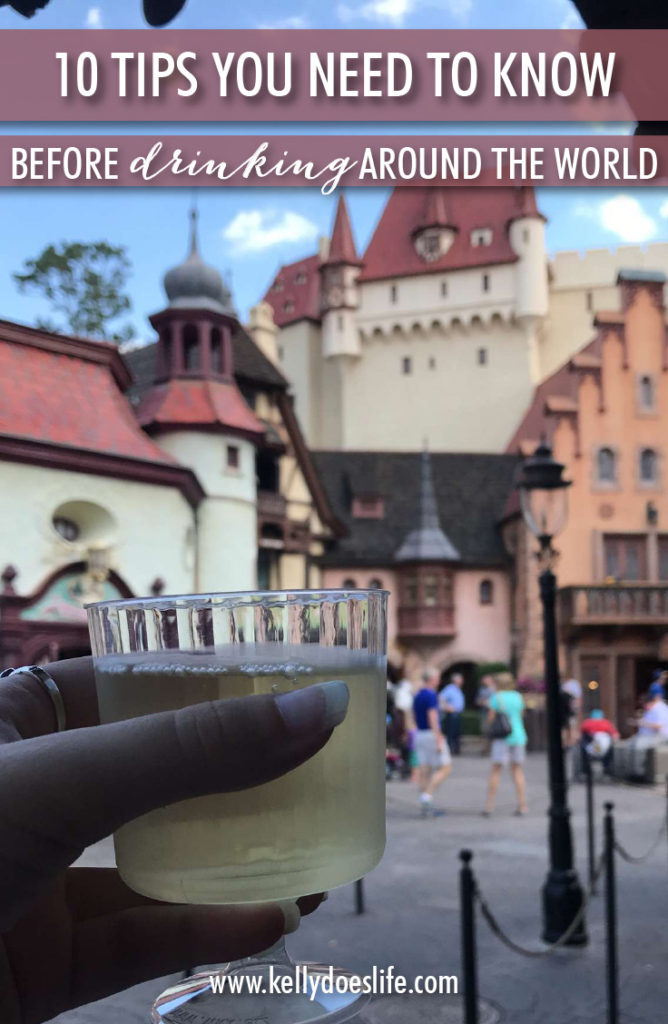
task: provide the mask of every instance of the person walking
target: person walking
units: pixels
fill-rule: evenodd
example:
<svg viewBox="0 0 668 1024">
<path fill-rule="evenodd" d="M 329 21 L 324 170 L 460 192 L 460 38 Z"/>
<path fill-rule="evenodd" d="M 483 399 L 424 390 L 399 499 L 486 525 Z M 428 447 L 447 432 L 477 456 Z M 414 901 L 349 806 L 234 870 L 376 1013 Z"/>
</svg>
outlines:
<svg viewBox="0 0 668 1024">
<path fill-rule="evenodd" d="M 450 774 L 451 766 L 450 749 L 441 729 L 438 707 L 439 703 L 436 691 L 439 683 L 439 674 L 434 668 L 423 673 L 422 680 L 423 685 L 416 695 L 413 702 L 413 712 L 416 725 L 415 744 L 418 767 L 418 779 L 420 791 L 420 809 L 423 817 L 443 815 L 444 811 L 433 809 L 433 797 L 436 790 Z"/>
<path fill-rule="evenodd" d="M 443 716 L 443 729 L 452 755 L 460 755 L 461 715 L 465 708 L 465 698 L 463 692 L 464 679 L 460 673 L 453 673 L 449 684 L 445 686 L 440 695 L 439 702 L 440 709 Z"/>
<path fill-rule="evenodd" d="M 476 706 L 480 711 L 481 717 L 480 726 L 481 736 L 484 737 L 484 744 L 481 752 L 482 756 L 489 755 L 491 748 L 491 741 L 485 735 L 485 730 L 489 709 L 489 703 L 491 698 L 496 692 L 496 684 L 494 678 L 491 674 L 486 674 L 481 678 L 478 691 L 476 697 Z"/>
<path fill-rule="evenodd" d="M 491 766 L 486 807 L 482 815 L 489 816 L 493 812 L 503 766 L 510 764 L 511 773 L 517 796 L 516 815 L 526 815 L 528 811 L 526 796 L 526 785 L 523 767 L 525 756 L 527 736 L 523 721 L 524 705 L 523 697 L 517 692 L 515 680 L 510 671 L 496 675 L 497 693 L 491 696 L 487 721 L 487 730 L 493 732 L 492 726 L 496 717 L 504 715 L 511 730 L 505 738 L 492 738 L 491 759 Z"/>
</svg>

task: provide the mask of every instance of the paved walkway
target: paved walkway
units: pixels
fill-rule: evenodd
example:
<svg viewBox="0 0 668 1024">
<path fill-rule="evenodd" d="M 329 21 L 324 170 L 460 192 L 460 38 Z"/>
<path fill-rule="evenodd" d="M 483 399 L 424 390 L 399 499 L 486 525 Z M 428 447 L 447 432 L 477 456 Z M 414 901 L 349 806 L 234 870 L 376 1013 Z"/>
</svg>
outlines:
<svg viewBox="0 0 668 1024">
<path fill-rule="evenodd" d="M 491 819 L 481 818 L 488 766 L 485 758 L 456 758 L 451 780 L 439 792 L 438 803 L 449 811 L 444 818 L 422 821 L 417 814 L 415 789 L 408 783 L 391 783 L 388 788 L 388 844 L 384 860 L 365 882 L 368 912 L 356 917 L 352 886 L 333 892 L 328 902 L 289 939 L 290 952 L 297 958 L 326 960 L 365 972 L 391 963 L 403 975 L 459 973 L 458 852 L 464 845 L 473 848 L 479 882 L 503 926 L 520 943 L 539 949 L 540 889 L 546 873 L 546 822 L 547 794 L 545 757 L 535 754 L 528 763 L 530 813 L 527 818 L 514 818 L 510 779 L 502 780 L 498 810 Z M 594 900 L 589 916 L 590 945 L 584 950 L 564 950 L 538 961 L 524 959 L 505 949 L 479 920 L 480 994 L 500 1010 L 500 1020 L 515 1024 L 602 1024 L 606 1021 L 603 905 L 601 897 Z M 664 841 L 645 865 L 634 866 L 619 862 L 621 999 L 624 1024 L 661 1024 L 666 1018 L 668 975 L 666 968 L 668 916 L 668 845 Z M 666 805 L 662 791 L 602 785 L 597 798 L 615 800 L 619 838 L 633 854 L 645 851 L 658 831 Z M 164 979 L 57 1018 L 59 1024 L 146 1024 L 148 1003 L 164 986 Z M 394 1001 L 378 1002 L 367 1015 L 368 1024 L 437 1024 L 462 1021 L 460 1008 L 452 996 L 413 1003 L 414 1013 Z M 582 879 L 587 874 L 583 786 L 570 788 L 576 846 Z M 109 844 L 101 844 L 86 854 L 90 863 L 108 863 Z"/>
</svg>

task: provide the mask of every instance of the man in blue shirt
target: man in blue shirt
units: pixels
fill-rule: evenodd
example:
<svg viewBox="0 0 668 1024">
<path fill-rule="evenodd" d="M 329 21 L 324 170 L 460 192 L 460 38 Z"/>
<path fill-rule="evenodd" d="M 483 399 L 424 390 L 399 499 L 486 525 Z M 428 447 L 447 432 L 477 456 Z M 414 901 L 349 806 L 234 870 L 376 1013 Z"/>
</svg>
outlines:
<svg viewBox="0 0 668 1024">
<path fill-rule="evenodd" d="M 433 809 L 433 796 L 437 788 L 449 775 L 451 768 L 451 761 L 449 748 L 441 729 L 438 707 L 437 689 L 439 682 L 439 674 L 434 668 L 423 673 L 423 685 L 413 700 L 413 710 L 416 726 L 416 753 L 419 773 L 420 801 L 421 812 L 423 817 L 443 815 L 444 811 Z"/>
<path fill-rule="evenodd" d="M 465 708 L 465 699 L 462 688 L 464 681 L 462 674 L 456 673 L 452 675 L 450 683 L 444 688 L 440 695 L 439 704 L 441 711 L 444 715 L 444 729 L 450 749 L 453 755 L 460 755 L 461 715 Z"/>
</svg>

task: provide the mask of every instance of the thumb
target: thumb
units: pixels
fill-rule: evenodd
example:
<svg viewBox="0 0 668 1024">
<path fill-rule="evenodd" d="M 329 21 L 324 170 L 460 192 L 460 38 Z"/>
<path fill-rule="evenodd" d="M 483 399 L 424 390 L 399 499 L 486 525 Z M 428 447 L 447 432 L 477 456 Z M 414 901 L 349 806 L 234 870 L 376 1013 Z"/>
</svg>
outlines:
<svg viewBox="0 0 668 1024">
<path fill-rule="evenodd" d="M 345 682 L 335 681 L 311 685 L 283 695 L 260 695 L 205 703 L 108 725 L 34 738 L 0 748 L 0 893 L 0 908 L 22 909 L 47 880 L 76 859 L 84 849 L 132 819 L 158 807 L 193 797 L 248 788 L 274 779 L 306 761 L 325 745 L 332 731 L 345 717 L 350 696 Z"/>
</svg>

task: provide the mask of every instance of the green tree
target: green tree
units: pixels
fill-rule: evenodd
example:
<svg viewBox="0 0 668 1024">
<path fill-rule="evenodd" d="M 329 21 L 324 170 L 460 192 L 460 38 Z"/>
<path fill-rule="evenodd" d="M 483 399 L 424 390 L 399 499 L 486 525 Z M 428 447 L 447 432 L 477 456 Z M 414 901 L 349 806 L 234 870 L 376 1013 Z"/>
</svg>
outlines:
<svg viewBox="0 0 668 1024">
<path fill-rule="evenodd" d="M 57 322 L 38 320 L 37 326 L 54 331 L 63 331 L 90 338 L 118 341 L 128 340 L 134 333 L 129 323 L 113 324 L 132 307 L 126 292 L 126 285 L 131 266 L 124 248 L 101 241 L 92 243 L 66 242 L 47 246 L 36 258 L 25 261 L 22 271 L 12 275 L 20 291 L 39 294 L 49 302 L 53 311 L 59 318 Z"/>
</svg>

